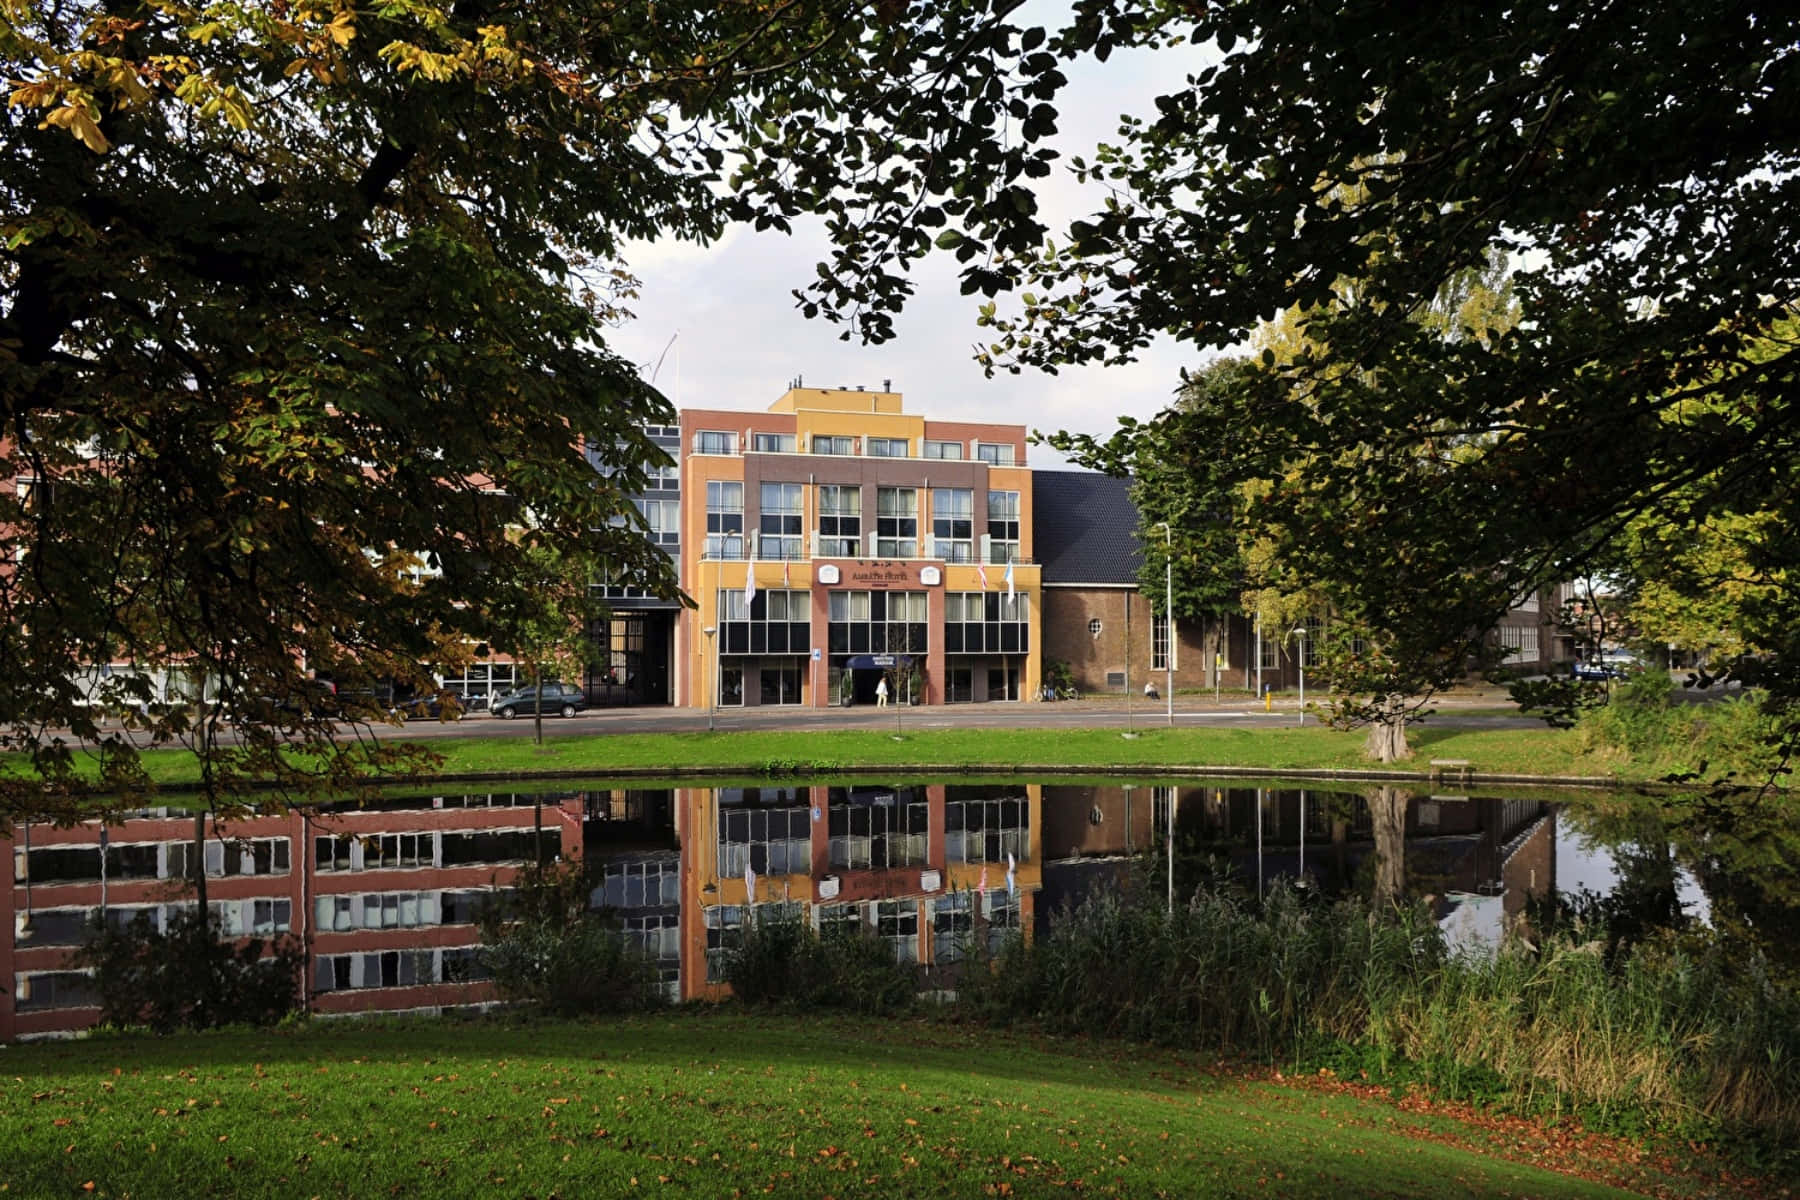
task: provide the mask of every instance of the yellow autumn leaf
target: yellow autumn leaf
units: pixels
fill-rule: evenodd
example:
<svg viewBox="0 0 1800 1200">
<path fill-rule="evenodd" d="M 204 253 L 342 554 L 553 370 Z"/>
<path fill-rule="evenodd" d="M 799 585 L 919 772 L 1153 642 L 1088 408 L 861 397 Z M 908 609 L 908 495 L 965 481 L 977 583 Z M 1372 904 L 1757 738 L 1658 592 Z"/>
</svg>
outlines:
<svg viewBox="0 0 1800 1200">
<path fill-rule="evenodd" d="M 342 12 L 327 25 L 326 30 L 332 41 L 339 47 L 347 46 L 355 35 L 354 16 L 349 12 Z"/>
<path fill-rule="evenodd" d="M 85 107 L 70 104 L 66 104 L 47 114 L 40 127 L 52 126 L 67 129 L 94 153 L 104 153 L 109 150 L 110 146 L 92 116 Z"/>
</svg>

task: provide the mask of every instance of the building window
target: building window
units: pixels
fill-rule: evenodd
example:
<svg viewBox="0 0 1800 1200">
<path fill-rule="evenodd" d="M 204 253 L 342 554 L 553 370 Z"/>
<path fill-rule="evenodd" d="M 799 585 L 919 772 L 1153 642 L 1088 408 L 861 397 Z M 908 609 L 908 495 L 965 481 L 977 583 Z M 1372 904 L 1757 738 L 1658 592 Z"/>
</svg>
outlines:
<svg viewBox="0 0 1800 1200">
<path fill-rule="evenodd" d="M 1266 631 L 1261 634 L 1258 663 L 1261 670 L 1266 671 L 1274 671 L 1279 669 L 1281 648 L 1280 640 L 1270 636 Z"/>
<path fill-rule="evenodd" d="M 1539 629 L 1535 626 L 1500 626 L 1499 631 L 1499 644 L 1508 650 L 1507 658 L 1533 661 L 1540 657 Z"/>
<path fill-rule="evenodd" d="M 934 961 L 941 963 L 960 961 L 973 936 L 973 895 L 967 891 L 958 891 L 930 900 L 934 945 Z"/>
<path fill-rule="evenodd" d="M 828 647 L 832 654 L 902 653 L 921 654 L 928 650 L 928 600 L 925 592 L 834 591 L 829 594 Z"/>
<path fill-rule="evenodd" d="M 851 455 L 855 452 L 853 436 L 814 435 L 811 439 L 811 446 L 813 454 L 838 455 Z"/>
<path fill-rule="evenodd" d="M 927 459 L 952 460 L 961 460 L 965 458 L 964 446 L 959 441 L 925 440 L 923 457 Z"/>
<path fill-rule="evenodd" d="M 681 903 L 679 861 L 672 855 L 666 859 L 648 859 L 632 862 L 607 861 L 601 869 L 601 877 L 590 898 L 590 907 L 630 910 L 675 906 Z"/>
<path fill-rule="evenodd" d="M 632 501 L 644 518 L 649 528 L 648 536 L 653 544 L 674 546 L 679 543 L 679 501 L 670 499 L 637 498 Z"/>
<path fill-rule="evenodd" d="M 653 466 L 646 469 L 645 491 L 679 491 L 679 466 L 672 463 L 665 466 Z"/>
<path fill-rule="evenodd" d="M 773 453 L 793 453 L 796 448 L 796 435 L 776 433 L 754 433 L 753 438 L 754 451 Z"/>
<path fill-rule="evenodd" d="M 1151 670 L 1166 671 L 1168 667 L 1169 637 L 1169 623 L 1166 614 L 1152 613 L 1151 648 Z"/>
<path fill-rule="evenodd" d="M 759 538 L 756 557 L 766 559 L 799 559 L 803 557 L 803 536 L 802 485 L 798 483 L 765 483 L 760 488 Z"/>
<path fill-rule="evenodd" d="M 819 520 L 819 554 L 823 556 L 856 557 L 862 553 L 861 506 L 861 489 L 855 486 L 823 485 L 818 490 Z"/>
<path fill-rule="evenodd" d="M 1324 623 L 1320 617 L 1307 617 L 1304 622 L 1305 631 L 1301 661 L 1303 668 L 1310 669 L 1316 668 L 1320 660 L 1320 644 Z"/>
<path fill-rule="evenodd" d="M 714 480 L 707 483 L 707 520 L 705 556 L 709 558 L 730 559 L 743 559 L 745 549 L 744 536 L 743 482 Z"/>
<path fill-rule="evenodd" d="M 721 589 L 717 594 L 719 620 L 718 653 L 724 655 L 807 654 L 811 648 L 810 627 L 810 592 L 803 590 L 774 589 L 760 590 L 747 603 L 741 589 Z"/>
<path fill-rule="evenodd" d="M 15 984 L 15 1011 L 24 1012 L 54 1009 L 99 1006 L 101 999 L 93 977 L 85 971 L 51 971 L 18 975 Z"/>
<path fill-rule="evenodd" d="M 1016 593 L 1010 597 L 1002 592 L 967 592 L 963 593 L 946 593 L 944 627 L 945 653 L 953 654 L 1029 653 L 1030 598 L 1027 593 Z"/>
<path fill-rule="evenodd" d="M 742 946 L 742 929 L 745 919 L 746 907 L 716 905 L 704 909 L 706 936 L 706 955 L 707 983 L 728 982 L 729 957 Z"/>
<path fill-rule="evenodd" d="M 897 962 L 905 963 L 918 962 L 918 941 L 919 918 L 917 901 L 909 900 L 876 902 L 876 923 L 878 935 L 889 943 Z"/>
<path fill-rule="evenodd" d="M 695 437 L 695 452 L 702 454 L 729 455 L 734 453 L 736 448 L 736 434 L 725 431 L 699 431 Z"/>
<path fill-rule="evenodd" d="M 515 665 L 474 662 L 465 667 L 461 674 L 445 676 L 442 686 L 465 700 L 472 697 L 486 697 L 492 693 L 510 690 L 516 686 L 517 681 Z"/>
<path fill-rule="evenodd" d="M 743 707 L 743 669 L 738 666 L 722 666 L 719 673 L 719 685 L 720 693 L 718 702 L 721 707 Z"/>
<path fill-rule="evenodd" d="M 1013 465 L 1015 461 L 1015 447 L 1011 444 L 983 443 L 979 441 L 976 445 L 976 456 L 979 461 L 994 465 Z"/>
<path fill-rule="evenodd" d="M 742 878 L 747 865 L 760 875 L 810 874 L 811 868 L 810 813 L 808 804 L 800 803 L 794 789 L 766 789 L 775 805 L 765 805 L 752 789 L 721 789 L 717 819 L 718 829 L 717 861 L 720 878 Z M 750 801 L 733 800 L 731 792 Z"/>
<path fill-rule="evenodd" d="M 815 926 L 822 939 L 860 936 L 866 923 L 862 905 L 857 903 L 838 903 L 832 904 L 814 905 L 812 911 Z"/>
<path fill-rule="evenodd" d="M 784 662 L 765 661 L 759 668 L 760 704 L 767 706 L 794 705 L 801 703 L 801 669 L 796 661 Z"/>
<path fill-rule="evenodd" d="M 876 555 L 883 558 L 912 558 L 917 556 L 918 521 L 916 489 L 906 488 L 882 487 L 877 490 L 877 533 Z"/>
<path fill-rule="evenodd" d="M 831 788 L 828 819 L 830 864 L 835 868 L 846 870 L 875 870 L 925 866 L 928 860 L 929 806 L 922 789 L 904 789 L 872 795 L 860 789 Z"/>
<path fill-rule="evenodd" d="M 973 525 L 972 521 L 973 493 L 971 489 L 940 488 L 932 490 L 933 525 L 932 556 L 951 562 L 969 562 L 973 560 Z"/>
<path fill-rule="evenodd" d="M 987 493 L 987 535 L 989 540 L 987 561 L 991 563 L 1007 563 L 1018 560 L 1020 537 L 1020 493 L 1016 491 L 991 491 Z"/>
<path fill-rule="evenodd" d="M 903 458 L 908 457 L 910 452 L 910 444 L 908 439 L 896 438 L 869 437 L 865 439 L 865 452 L 867 456 L 878 457 Z"/>
<path fill-rule="evenodd" d="M 953 787 L 945 805 L 945 859 L 947 863 L 1005 863 L 1009 853 L 1020 863 L 1029 860 L 1030 836 L 1028 800 L 1018 795 L 978 796 L 965 799 L 955 798 L 955 793 L 964 789 Z"/>
<path fill-rule="evenodd" d="M 946 703 L 965 703 L 973 701 L 973 668 L 965 667 L 946 667 Z"/>
</svg>

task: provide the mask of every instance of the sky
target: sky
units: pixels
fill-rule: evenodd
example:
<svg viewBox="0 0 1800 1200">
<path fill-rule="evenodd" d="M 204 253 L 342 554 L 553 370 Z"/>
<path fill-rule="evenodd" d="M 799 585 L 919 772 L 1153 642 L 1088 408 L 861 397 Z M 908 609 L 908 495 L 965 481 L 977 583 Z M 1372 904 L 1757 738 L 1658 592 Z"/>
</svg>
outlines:
<svg viewBox="0 0 1800 1200">
<path fill-rule="evenodd" d="M 1032 371 L 988 378 L 973 358 L 978 297 L 960 295 L 952 254 L 934 254 L 912 269 L 918 289 L 896 323 L 897 337 L 878 347 L 838 340 L 843 326 L 800 316 L 790 292 L 808 282 L 827 245 L 815 226 L 797 226 L 794 236 L 736 228 L 708 248 L 671 242 L 631 244 L 625 262 L 642 283 L 640 298 L 627 304 L 635 319 L 612 332 L 610 347 L 630 361 L 648 365 L 664 359 L 654 382 L 676 406 L 764 410 L 799 376 L 811 387 L 882 387 L 884 379 L 903 395 L 907 411 L 937 419 L 1022 423 L 1035 430 L 1109 434 L 1122 414 L 1146 419 L 1169 405 L 1182 367 L 1203 361 L 1195 347 L 1159 341 L 1130 366 L 1069 368 L 1054 376 Z M 1086 62 L 1066 70 L 1071 82 L 1059 102 L 1058 148 L 1065 157 L 1088 154 L 1096 141 L 1112 139 L 1120 112 L 1153 113 L 1153 96 L 1182 89 L 1186 76 L 1207 66 L 1209 51 L 1191 47 L 1178 51 L 1117 52 L 1104 64 Z M 1096 207 L 1064 170 L 1041 182 L 1040 215 L 1059 242 L 1067 221 Z M 1033 2 L 1015 19 L 1021 24 L 1055 22 L 1059 5 Z M 1047 447 L 1030 447 L 1027 461 L 1036 466 L 1063 466 L 1063 460 Z"/>
</svg>

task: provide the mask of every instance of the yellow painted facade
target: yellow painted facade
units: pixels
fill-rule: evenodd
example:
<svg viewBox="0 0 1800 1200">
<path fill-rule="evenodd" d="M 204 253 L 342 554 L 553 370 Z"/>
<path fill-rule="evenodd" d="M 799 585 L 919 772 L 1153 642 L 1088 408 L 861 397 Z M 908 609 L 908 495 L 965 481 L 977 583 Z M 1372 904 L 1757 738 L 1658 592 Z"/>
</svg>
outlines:
<svg viewBox="0 0 1800 1200">
<path fill-rule="evenodd" d="M 1040 689 L 1041 571 L 1034 557 L 1031 480 L 1023 425 L 936 421 L 905 411 L 900 393 L 793 387 L 763 413 L 694 408 L 682 411 L 682 581 L 698 608 L 683 614 L 676 638 L 678 704 L 728 706 L 770 704 L 822 707 L 845 702 L 877 703 L 880 673 L 895 700 L 907 689 L 920 704 L 1036 698 Z M 839 537 L 821 524 L 821 494 L 855 494 L 860 506 L 852 533 Z M 989 493 L 1017 495 L 1016 547 L 1006 535 L 1011 522 L 990 521 Z M 835 592 L 860 593 L 842 605 L 870 626 L 867 632 L 831 622 Z M 905 514 L 879 511 L 895 495 L 914 506 Z M 954 609 L 959 629 L 944 628 Z M 983 619 L 968 619 L 977 602 Z"/>
</svg>

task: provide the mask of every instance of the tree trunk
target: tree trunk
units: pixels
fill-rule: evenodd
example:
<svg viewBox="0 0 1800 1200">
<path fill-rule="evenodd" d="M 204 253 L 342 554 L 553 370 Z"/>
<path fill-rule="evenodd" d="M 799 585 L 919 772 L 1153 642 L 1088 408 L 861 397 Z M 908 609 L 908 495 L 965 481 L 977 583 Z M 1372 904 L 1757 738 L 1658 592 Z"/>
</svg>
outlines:
<svg viewBox="0 0 1800 1200">
<path fill-rule="evenodd" d="M 203 920 L 207 914 L 208 895 L 204 853 L 206 808 L 196 812 L 194 817 L 192 842 L 190 850 L 191 869 L 197 910 Z"/>
<path fill-rule="evenodd" d="M 529 670 L 532 680 L 534 704 L 534 725 L 535 743 L 541 747 L 543 743 L 543 706 L 541 669 L 533 662 Z"/>
<path fill-rule="evenodd" d="M 1393 787 L 1378 787 L 1367 793 L 1376 848 L 1376 866 L 1373 898 L 1379 904 L 1398 904 L 1403 897 L 1405 880 L 1405 822 L 1409 793 Z"/>
<path fill-rule="evenodd" d="M 1387 763 L 1410 758 L 1412 753 L 1408 744 L 1406 734 L 1406 717 L 1402 714 L 1391 716 L 1370 725 L 1365 744 L 1365 756 L 1377 762 Z"/>
</svg>

